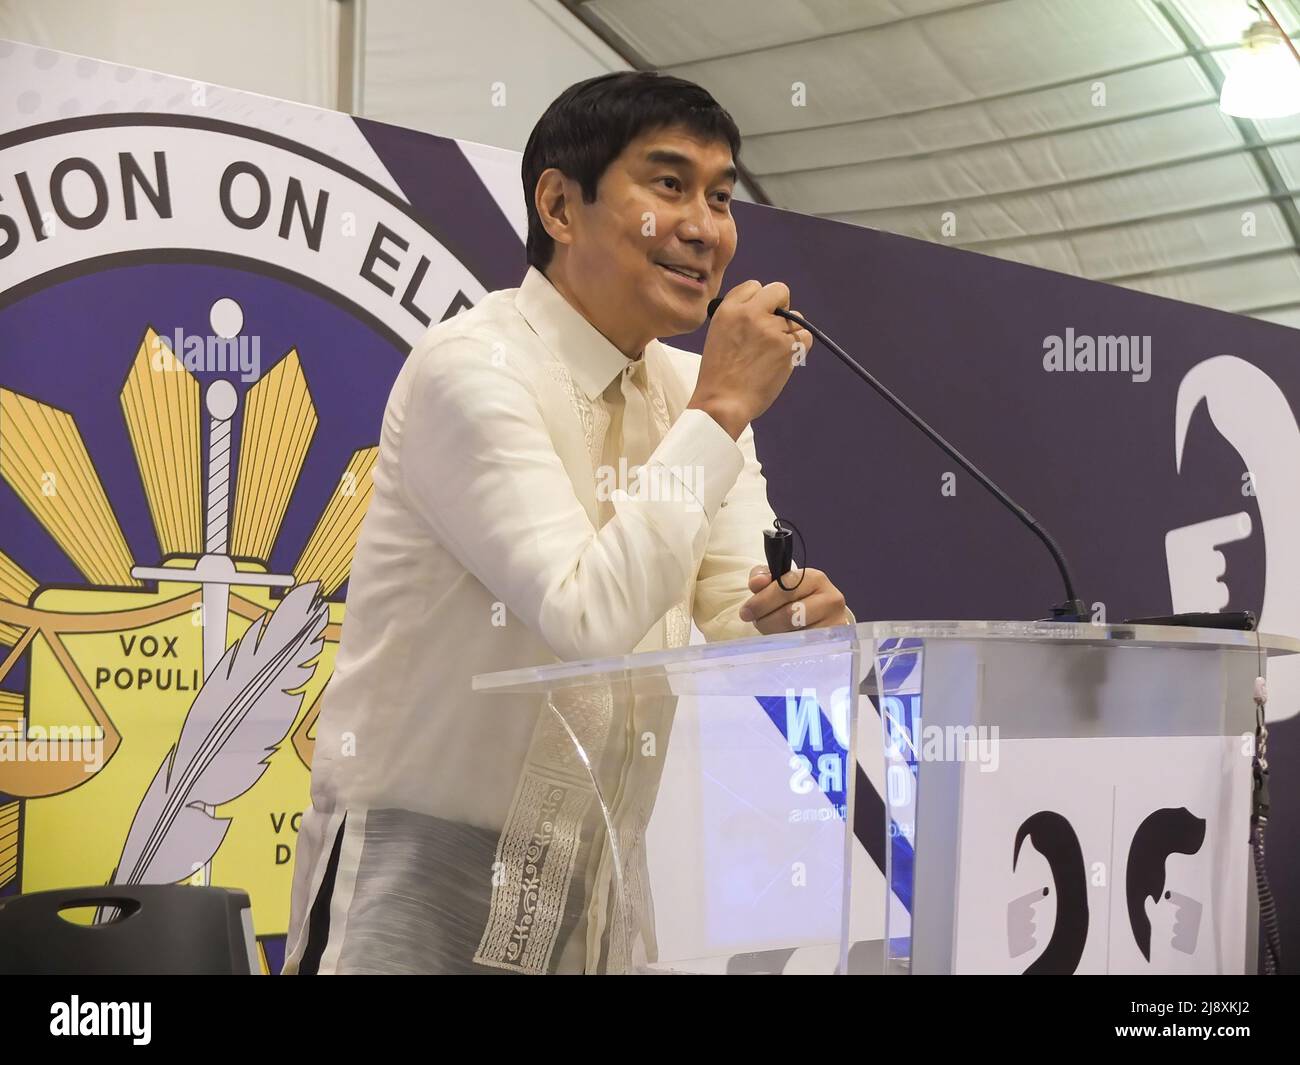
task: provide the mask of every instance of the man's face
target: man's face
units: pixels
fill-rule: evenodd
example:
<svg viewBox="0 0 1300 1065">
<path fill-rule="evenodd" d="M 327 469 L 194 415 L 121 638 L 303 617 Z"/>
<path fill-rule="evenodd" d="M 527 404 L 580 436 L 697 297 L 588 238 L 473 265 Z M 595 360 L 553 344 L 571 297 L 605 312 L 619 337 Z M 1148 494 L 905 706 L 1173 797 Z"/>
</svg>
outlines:
<svg viewBox="0 0 1300 1065">
<path fill-rule="evenodd" d="M 737 171 L 726 141 L 704 140 L 682 127 L 666 127 L 642 133 L 611 163 L 599 181 L 597 198 L 592 204 L 582 203 L 575 212 L 575 239 L 569 247 L 569 277 L 587 301 L 599 300 L 605 308 L 617 308 L 631 330 L 650 336 L 673 336 L 693 331 L 706 321 L 708 302 L 719 293 L 724 271 L 736 252 L 737 232 L 730 205 Z"/>
</svg>

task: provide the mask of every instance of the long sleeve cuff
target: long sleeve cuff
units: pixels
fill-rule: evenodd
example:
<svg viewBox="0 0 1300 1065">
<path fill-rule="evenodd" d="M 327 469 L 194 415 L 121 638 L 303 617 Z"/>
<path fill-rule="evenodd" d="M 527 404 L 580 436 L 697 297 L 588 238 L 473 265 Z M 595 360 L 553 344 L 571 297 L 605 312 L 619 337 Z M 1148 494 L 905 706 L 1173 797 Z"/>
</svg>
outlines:
<svg viewBox="0 0 1300 1065">
<path fill-rule="evenodd" d="M 647 466 L 658 467 L 651 478 L 642 478 L 642 491 L 654 491 L 650 486 L 666 477 L 671 479 L 683 498 L 692 501 L 701 508 L 707 521 L 712 522 L 723 500 L 735 483 L 744 466 L 744 456 L 735 441 L 710 415 L 700 409 L 685 409 L 650 457 Z"/>
</svg>

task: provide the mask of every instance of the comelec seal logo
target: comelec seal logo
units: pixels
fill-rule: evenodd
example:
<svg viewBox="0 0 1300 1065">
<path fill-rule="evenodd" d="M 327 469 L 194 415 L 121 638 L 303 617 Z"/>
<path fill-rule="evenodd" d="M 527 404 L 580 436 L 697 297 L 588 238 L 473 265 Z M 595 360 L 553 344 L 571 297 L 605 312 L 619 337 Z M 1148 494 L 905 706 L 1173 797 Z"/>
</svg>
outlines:
<svg viewBox="0 0 1300 1065">
<path fill-rule="evenodd" d="M 193 117 L 148 114 L 97 116 L 23 128 L 0 139 L 0 525 L 0 886 L 27 892 L 72 885 L 186 882 L 237 885 L 250 892 L 259 938 L 285 934 L 296 820 L 306 804 L 315 717 L 332 667 L 352 554 L 368 500 L 383 402 L 406 353 L 428 324 L 474 303 L 484 289 L 396 195 L 343 164 L 279 136 Z M 78 744 L 50 743 L 59 730 L 77 729 Z"/>
</svg>

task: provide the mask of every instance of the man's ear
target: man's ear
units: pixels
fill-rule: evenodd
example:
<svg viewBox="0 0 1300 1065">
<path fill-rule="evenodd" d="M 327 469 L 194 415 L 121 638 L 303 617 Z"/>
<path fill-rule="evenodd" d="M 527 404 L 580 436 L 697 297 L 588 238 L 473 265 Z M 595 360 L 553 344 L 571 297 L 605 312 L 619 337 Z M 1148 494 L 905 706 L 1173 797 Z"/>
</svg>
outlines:
<svg viewBox="0 0 1300 1065">
<path fill-rule="evenodd" d="M 573 219 L 571 209 L 573 185 L 558 168 L 549 168 L 540 175 L 535 191 L 535 206 L 543 226 L 550 237 L 558 244 L 570 245 L 573 241 Z"/>
</svg>

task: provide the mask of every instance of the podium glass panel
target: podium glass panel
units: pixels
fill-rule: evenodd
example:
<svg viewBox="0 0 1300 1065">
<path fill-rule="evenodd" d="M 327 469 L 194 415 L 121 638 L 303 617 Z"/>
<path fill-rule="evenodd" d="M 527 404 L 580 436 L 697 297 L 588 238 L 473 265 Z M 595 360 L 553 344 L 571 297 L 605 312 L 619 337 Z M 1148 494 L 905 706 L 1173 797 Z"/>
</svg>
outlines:
<svg viewBox="0 0 1300 1065">
<path fill-rule="evenodd" d="M 568 741 L 566 751 L 551 743 L 543 774 L 558 790 L 580 788 L 590 797 L 573 889 L 584 891 L 586 967 L 599 972 L 711 973 L 772 972 L 832 973 L 844 965 L 853 837 L 850 813 L 852 729 L 857 656 L 846 628 L 641 655 L 601 666 L 579 663 L 477 679 L 482 690 L 536 691 L 547 722 L 538 727 Z"/>
</svg>

